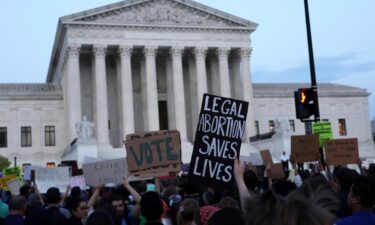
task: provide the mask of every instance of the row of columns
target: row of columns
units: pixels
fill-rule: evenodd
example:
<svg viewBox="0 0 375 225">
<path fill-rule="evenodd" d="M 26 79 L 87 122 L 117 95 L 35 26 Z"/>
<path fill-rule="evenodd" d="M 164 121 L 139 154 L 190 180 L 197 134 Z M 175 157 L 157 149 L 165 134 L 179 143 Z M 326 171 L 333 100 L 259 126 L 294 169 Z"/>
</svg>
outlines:
<svg viewBox="0 0 375 225">
<path fill-rule="evenodd" d="M 94 88 L 95 102 L 94 104 L 97 141 L 99 145 L 109 145 L 107 88 L 105 58 L 107 46 L 96 45 L 93 47 L 94 63 Z M 119 46 L 118 51 L 120 58 L 120 69 L 119 73 L 120 89 L 122 124 L 122 137 L 134 132 L 135 128 L 134 121 L 134 109 L 133 94 L 131 62 L 132 46 Z M 156 64 L 156 53 L 158 48 L 155 46 L 146 46 L 143 50 L 145 61 L 145 76 L 142 92 L 145 96 L 146 103 L 145 116 L 145 130 L 150 131 L 159 130 L 159 121 Z M 70 140 L 75 139 L 75 123 L 81 120 L 81 97 L 79 67 L 79 46 L 70 45 L 67 49 L 67 66 L 66 81 L 67 95 L 69 108 L 68 113 L 70 124 Z M 182 55 L 185 47 L 171 47 L 169 52 L 171 56 L 172 68 L 172 85 L 171 89 L 173 93 L 167 93 L 173 95 L 174 119 L 175 129 L 180 131 L 182 141 L 187 141 L 187 134 L 185 102 L 183 76 Z M 242 66 L 238 73 L 234 73 L 234 85 L 242 90 L 241 96 L 232 96 L 250 102 L 245 137 L 249 137 L 254 131 L 254 117 L 252 108 L 253 100 L 250 71 L 250 63 L 249 58 L 251 53 L 251 49 L 239 49 L 240 61 Z M 193 50 L 195 61 L 196 84 L 198 105 L 199 107 L 204 93 L 207 93 L 207 83 L 206 64 L 205 60 L 207 52 L 207 48 L 201 47 L 196 47 Z M 231 97 L 228 56 L 231 48 L 217 48 L 219 67 L 220 95 L 226 97 Z"/>
</svg>

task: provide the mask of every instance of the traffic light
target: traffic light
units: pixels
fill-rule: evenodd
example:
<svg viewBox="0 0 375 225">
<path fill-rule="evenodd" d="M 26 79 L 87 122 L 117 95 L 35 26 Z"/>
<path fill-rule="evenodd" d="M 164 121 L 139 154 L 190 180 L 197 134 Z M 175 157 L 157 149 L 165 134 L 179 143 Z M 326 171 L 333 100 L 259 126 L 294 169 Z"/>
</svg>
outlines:
<svg viewBox="0 0 375 225">
<path fill-rule="evenodd" d="M 313 114 L 316 118 L 316 110 L 317 96 L 316 91 L 313 90 L 313 88 L 301 88 L 294 92 L 295 101 L 296 113 L 296 117 L 302 121 L 303 122 L 309 119 Z"/>
</svg>

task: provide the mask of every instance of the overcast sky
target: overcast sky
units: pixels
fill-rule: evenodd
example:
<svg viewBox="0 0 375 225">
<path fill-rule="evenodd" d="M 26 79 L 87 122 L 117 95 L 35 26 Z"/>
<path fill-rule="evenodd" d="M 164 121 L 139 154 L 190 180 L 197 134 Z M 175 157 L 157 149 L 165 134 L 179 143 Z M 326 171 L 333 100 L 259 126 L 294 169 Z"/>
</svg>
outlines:
<svg viewBox="0 0 375 225">
<path fill-rule="evenodd" d="M 309 0 L 310 16 L 317 78 L 317 82 L 332 82 L 357 86 L 368 90 L 373 93 L 370 97 L 370 110 L 373 118 L 375 113 L 375 0 Z M 196 0 L 201 3 L 259 24 L 258 28 L 252 35 L 253 54 L 252 63 L 253 82 L 310 82 L 310 77 L 303 0 Z M 59 17 L 113 3 L 119 1 L 109 0 L 29 0 L 25 1 L 1 0 L 0 5 L 0 83 L 39 83 L 45 81 Z"/>
</svg>

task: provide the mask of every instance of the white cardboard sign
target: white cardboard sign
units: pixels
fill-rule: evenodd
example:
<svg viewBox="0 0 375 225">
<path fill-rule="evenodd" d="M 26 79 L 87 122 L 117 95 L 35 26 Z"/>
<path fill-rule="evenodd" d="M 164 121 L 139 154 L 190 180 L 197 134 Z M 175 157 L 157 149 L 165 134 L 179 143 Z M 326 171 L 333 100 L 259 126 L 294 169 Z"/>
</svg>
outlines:
<svg viewBox="0 0 375 225">
<path fill-rule="evenodd" d="M 35 181 L 37 184 L 40 192 L 45 194 L 47 190 L 51 187 L 55 187 L 59 188 L 60 192 L 64 193 L 69 183 L 70 174 L 69 167 L 58 167 L 54 168 L 36 168 L 35 171 Z"/>
</svg>

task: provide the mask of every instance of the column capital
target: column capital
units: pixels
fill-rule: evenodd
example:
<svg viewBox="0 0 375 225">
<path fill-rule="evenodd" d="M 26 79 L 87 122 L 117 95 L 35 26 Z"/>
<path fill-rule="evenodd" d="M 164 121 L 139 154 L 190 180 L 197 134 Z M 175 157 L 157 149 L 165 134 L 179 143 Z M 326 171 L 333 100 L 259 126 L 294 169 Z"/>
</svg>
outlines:
<svg viewBox="0 0 375 225">
<path fill-rule="evenodd" d="M 103 45 L 95 45 L 93 48 L 93 52 L 95 57 L 105 57 L 107 50 L 107 46 Z"/>
<path fill-rule="evenodd" d="M 169 51 L 170 55 L 174 58 L 179 57 L 179 58 L 183 56 L 182 55 L 184 51 L 184 47 L 171 47 Z"/>
<path fill-rule="evenodd" d="M 133 47 L 131 46 L 121 46 L 117 49 L 119 50 L 117 51 L 121 58 L 127 58 L 131 57 L 133 49 Z"/>
<path fill-rule="evenodd" d="M 146 58 L 147 57 L 155 57 L 157 50 L 158 49 L 157 46 L 145 46 L 143 50 L 143 52 Z"/>
<path fill-rule="evenodd" d="M 228 57 L 229 51 L 230 53 L 230 48 L 226 47 L 222 47 L 217 49 L 216 50 L 216 51 L 218 55 L 220 58 L 223 57 Z"/>
<path fill-rule="evenodd" d="M 196 58 L 205 58 L 205 57 L 207 53 L 208 48 L 206 47 L 195 47 L 193 50 L 193 54 L 194 54 Z"/>
<path fill-rule="evenodd" d="M 66 49 L 66 56 L 71 57 L 78 57 L 80 53 L 81 48 L 80 45 L 74 44 L 70 44 Z"/>
<path fill-rule="evenodd" d="M 239 51 L 239 55 L 243 58 L 250 58 L 252 53 L 252 49 L 253 50 L 250 46 L 250 48 L 241 48 Z"/>
</svg>

